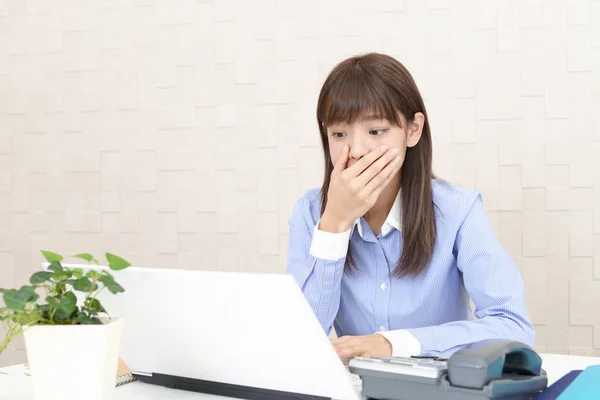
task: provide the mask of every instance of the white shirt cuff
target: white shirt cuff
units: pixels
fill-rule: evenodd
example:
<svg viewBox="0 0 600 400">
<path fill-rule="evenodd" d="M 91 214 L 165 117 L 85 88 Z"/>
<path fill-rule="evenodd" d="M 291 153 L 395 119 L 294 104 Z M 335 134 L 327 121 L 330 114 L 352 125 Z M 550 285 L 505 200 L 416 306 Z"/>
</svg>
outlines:
<svg viewBox="0 0 600 400">
<path fill-rule="evenodd" d="M 348 248 L 350 236 L 352 229 L 351 228 L 344 232 L 338 233 L 325 232 L 318 229 L 320 221 L 315 225 L 309 254 L 316 258 L 335 261 L 340 259 L 346 256 Z"/>
<path fill-rule="evenodd" d="M 421 346 L 419 341 L 407 330 L 393 330 L 391 331 L 375 332 L 382 335 L 392 344 L 392 357 L 407 357 L 420 355 L 421 351 Z"/>
</svg>

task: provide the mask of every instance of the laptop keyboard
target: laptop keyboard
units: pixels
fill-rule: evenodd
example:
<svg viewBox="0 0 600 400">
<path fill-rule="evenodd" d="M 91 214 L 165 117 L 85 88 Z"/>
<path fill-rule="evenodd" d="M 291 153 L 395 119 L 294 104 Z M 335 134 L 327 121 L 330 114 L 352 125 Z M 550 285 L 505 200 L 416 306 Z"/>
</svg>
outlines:
<svg viewBox="0 0 600 400">
<path fill-rule="evenodd" d="M 355 374 L 352 373 L 348 371 L 348 373 L 350 376 L 352 383 L 357 390 L 360 391 L 362 390 L 362 380 L 359 375 Z"/>
<path fill-rule="evenodd" d="M 367 397 L 362 394 L 362 380 L 359 375 L 355 374 L 352 373 L 348 371 L 349 374 L 355 391 L 361 400 L 367 400 Z"/>
</svg>

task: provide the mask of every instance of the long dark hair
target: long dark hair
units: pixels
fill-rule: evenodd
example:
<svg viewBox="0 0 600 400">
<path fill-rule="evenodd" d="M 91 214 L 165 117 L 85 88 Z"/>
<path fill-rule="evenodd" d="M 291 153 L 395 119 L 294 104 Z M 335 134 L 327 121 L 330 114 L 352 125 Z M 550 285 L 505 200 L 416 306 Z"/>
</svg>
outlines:
<svg viewBox="0 0 600 400">
<path fill-rule="evenodd" d="M 341 122 L 352 123 L 370 111 L 402 128 L 402 123 L 398 113 L 402 113 L 408 124 L 413 122 L 415 113 L 420 112 L 425 116 L 422 134 L 416 146 L 407 148 L 404 162 L 401 171 L 402 233 L 403 241 L 403 249 L 397 265 L 392 274 L 397 277 L 418 275 L 424 270 L 431 259 L 436 237 L 436 231 L 432 193 L 432 143 L 429 123 L 423 100 L 414 80 L 409 72 L 399 61 L 385 54 L 371 53 L 352 57 L 338 64 L 331 72 L 324 83 L 319 96 L 317 108 L 317 118 L 325 159 L 324 181 L 321 190 L 321 215 L 324 211 L 327 203 L 327 197 L 333 165 L 328 144 L 327 126 Z M 357 269 L 349 246 L 346 258 L 345 271 L 350 272 Z"/>
</svg>

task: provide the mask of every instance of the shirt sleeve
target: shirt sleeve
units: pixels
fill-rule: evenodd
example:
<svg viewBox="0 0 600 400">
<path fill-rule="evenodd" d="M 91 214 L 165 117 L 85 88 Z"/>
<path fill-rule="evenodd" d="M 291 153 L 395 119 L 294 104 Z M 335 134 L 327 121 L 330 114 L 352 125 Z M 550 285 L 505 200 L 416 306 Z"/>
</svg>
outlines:
<svg viewBox="0 0 600 400">
<path fill-rule="evenodd" d="M 314 222 L 310 213 L 310 206 L 309 199 L 305 196 L 297 202 L 289 222 L 289 242 L 286 272 L 294 277 L 316 316 L 325 333 L 329 335 L 340 305 L 341 285 L 348 244 L 346 233 L 332 235 L 325 232 L 321 232 L 316 229 L 318 225 Z M 346 240 L 346 251 L 341 252 L 342 240 Z"/>
<path fill-rule="evenodd" d="M 398 330 L 394 330 L 381 332 L 381 331 L 375 333 L 380 334 L 386 338 L 392 344 L 392 357 L 409 357 L 415 355 L 420 355 L 421 351 L 421 346 L 419 340 L 408 331 L 403 329 Z"/>
<path fill-rule="evenodd" d="M 347 231 L 339 233 L 332 233 L 323 231 L 319 229 L 319 225 L 320 221 L 318 221 L 315 226 L 311 243 L 310 251 L 310 255 L 321 259 L 334 261 L 343 258 L 345 258 L 348 250 L 350 236 L 352 228 L 347 230 Z"/>
<path fill-rule="evenodd" d="M 534 328 L 527 314 L 523 282 L 519 270 L 497 240 L 484 210 L 481 195 L 477 194 L 457 233 L 454 246 L 457 267 L 462 272 L 465 287 L 476 307 L 475 320 L 455 321 L 437 326 L 424 327 L 408 330 L 421 343 L 421 353 L 429 355 L 449 355 L 471 342 L 497 338 L 518 341 L 533 347 L 535 335 Z"/>
</svg>

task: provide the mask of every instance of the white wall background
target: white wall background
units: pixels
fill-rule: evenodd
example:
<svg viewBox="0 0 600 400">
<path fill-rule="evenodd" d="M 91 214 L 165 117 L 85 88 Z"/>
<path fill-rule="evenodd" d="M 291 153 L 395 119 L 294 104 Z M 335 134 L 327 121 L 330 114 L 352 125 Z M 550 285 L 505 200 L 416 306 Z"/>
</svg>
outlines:
<svg viewBox="0 0 600 400">
<path fill-rule="evenodd" d="M 500 1 L 450 0 L 293 1 L 283 0 L 122 0 L 102 1 L 0 0 L 0 287 L 21 285 L 41 263 L 40 248 L 64 253 L 113 251 L 142 266 L 280 272 L 285 268 L 288 217 L 296 199 L 304 190 L 321 184 L 322 159 L 315 119 L 316 98 L 321 84 L 334 64 L 353 54 L 376 50 L 394 55 L 411 70 L 426 100 L 434 136 L 436 172 L 448 180 L 481 189 L 489 216 L 504 246 L 516 260 L 526 280 L 529 310 L 537 329 L 538 351 L 600 355 L 600 27 L 600 0 L 504 0 Z M 0 364 L 23 361 L 22 343 L 17 343 Z"/>
</svg>

